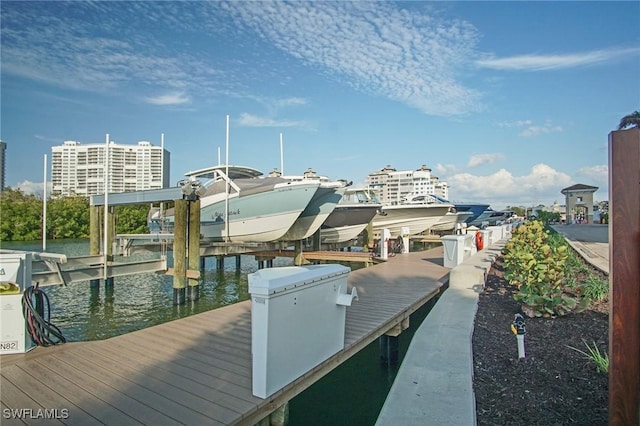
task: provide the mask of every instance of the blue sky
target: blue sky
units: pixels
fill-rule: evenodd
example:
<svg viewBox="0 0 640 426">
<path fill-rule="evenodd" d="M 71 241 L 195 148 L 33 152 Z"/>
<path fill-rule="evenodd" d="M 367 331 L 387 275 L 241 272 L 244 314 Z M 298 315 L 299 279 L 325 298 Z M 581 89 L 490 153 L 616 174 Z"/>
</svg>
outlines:
<svg viewBox="0 0 640 426">
<path fill-rule="evenodd" d="M 560 189 L 578 183 L 599 186 L 595 200 L 608 199 L 608 136 L 623 116 L 640 108 L 640 2 L 238 2 L 17 2 L 1 1 L 1 139 L 7 143 L 6 185 L 41 192 L 44 155 L 65 140 L 103 144 L 106 133 L 116 143 L 133 144 L 145 139 L 159 146 L 162 133 L 171 156 L 171 182 L 177 182 L 185 172 L 218 163 L 218 151 L 225 159 L 226 117 L 230 116 L 229 163 L 254 167 L 266 172 L 280 165 L 280 133 L 283 139 L 285 173 L 298 175 L 310 167 L 323 175 L 362 183 L 368 174 L 390 165 L 401 171 L 428 165 L 436 176 L 449 183 L 451 200 L 486 201 L 494 207 L 564 203 Z"/>
</svg>

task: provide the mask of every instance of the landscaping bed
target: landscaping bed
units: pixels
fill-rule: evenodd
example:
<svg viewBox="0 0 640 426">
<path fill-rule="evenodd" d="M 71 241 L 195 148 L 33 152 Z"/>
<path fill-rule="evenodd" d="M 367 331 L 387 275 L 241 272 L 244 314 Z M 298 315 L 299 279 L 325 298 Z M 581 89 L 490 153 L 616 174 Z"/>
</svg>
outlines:
<svg viewBox="0 0 640 426">
<path fill-rule="evenodd" d="M 474 387 L 478 425 L 606 425 L 608 421 L 608 375 L 597 370 L 595 362 L 575 349 L 589 353 L 588 345 L 604 354 L 608 353 L 608 305 L 606 301 L 592 302 L 584 311 L 551 318 L 530 318 L 524 314 L 526 331 L 525 338 L 525 358 L 519 358 L 516 336 L 510 330 L 516 313 L 522 313 L 521 305 L 512 298 L 518 288 L 509 284 L 504 277 L 503 258 L 499 257 L 488 274 L 484 291 L 480 294 L 472 341 L 474 364 Z M 597 271 L 584 269 L 581 276 L 571 277 L 579 282 L 594 274 L 605 280 L 608 278 Z"/>
</svg>

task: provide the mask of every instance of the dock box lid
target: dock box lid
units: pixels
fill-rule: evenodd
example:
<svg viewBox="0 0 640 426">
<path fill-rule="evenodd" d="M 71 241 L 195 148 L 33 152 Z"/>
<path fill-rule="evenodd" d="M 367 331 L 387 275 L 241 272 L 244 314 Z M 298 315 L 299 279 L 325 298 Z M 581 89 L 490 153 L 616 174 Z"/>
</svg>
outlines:
<svg viewBox="0 0 640 426">
<path fill-rule="evenodd" d="M 311 265 L 301 266 L 279 267 L 262 269 L 248 275 L 249 294 L 268 295 L 283 292 L 294 288 L 345 275 L 346 276 L 350 272 L 350 268 L 342 265 L 334 264 L 329 264 L 325 265 Z"/>
</svg>

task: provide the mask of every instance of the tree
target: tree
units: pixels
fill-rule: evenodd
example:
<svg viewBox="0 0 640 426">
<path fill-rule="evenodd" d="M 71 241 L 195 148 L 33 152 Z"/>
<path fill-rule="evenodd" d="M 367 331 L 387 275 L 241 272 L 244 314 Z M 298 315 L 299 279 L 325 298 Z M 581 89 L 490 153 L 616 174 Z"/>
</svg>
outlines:
<svg viewBox="0 0 640 426">
<path fill-rule="evenodd" d="M 17 189 L 6 188 L 0 195 L 0 241 L 14 241 L 35 240 L 41 237 L 42 223 L 42 201 L 38 199 L 33 195 L 28 195 Z"/>
<path fill-rule="evenodd" d="M 624 129 L 636 127 L 640 127 L 640 111 L 637 110 L 632 113 L 623 117 L 620 121 L 618 128 L 619 131 Z"/>
<path fill-rule="evenodd" d="M 85 238 L 89 237 L 89 203 L 87 198 L 79 196 L 67 197 L 52 199 L 48 205 L 48 237 L 54 239 Z"/>
</svg>

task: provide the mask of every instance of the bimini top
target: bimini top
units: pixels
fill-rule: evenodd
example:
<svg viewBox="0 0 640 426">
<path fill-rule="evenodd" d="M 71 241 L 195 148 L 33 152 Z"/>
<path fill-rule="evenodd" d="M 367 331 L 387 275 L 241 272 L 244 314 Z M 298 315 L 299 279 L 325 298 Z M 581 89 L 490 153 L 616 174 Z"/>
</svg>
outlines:
<svg viewBox="0 0 640 426">
<path fill-rule="evenodd" d="M 264 175 L 261 171 L 250 167 L 229 165 L 228 168 L 228 175 L 230 179 L 247 178 L 254 178 Z M 227 165 L 216 165 L 205 168 L 185 173 L 186 177 L 200 178 L 213 179 L 216 171 L 222 171 L 223 173 L 227 173 Z"/>
</svg>

